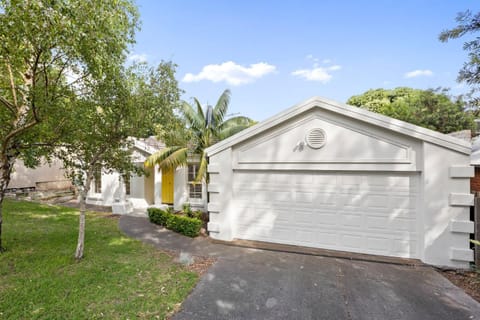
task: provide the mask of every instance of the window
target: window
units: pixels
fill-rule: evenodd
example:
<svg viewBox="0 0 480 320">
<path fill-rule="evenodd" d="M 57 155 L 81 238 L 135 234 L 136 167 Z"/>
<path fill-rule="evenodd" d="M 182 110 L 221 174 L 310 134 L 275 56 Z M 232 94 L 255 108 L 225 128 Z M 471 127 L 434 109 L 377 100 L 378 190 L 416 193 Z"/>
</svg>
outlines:
<svg viewBox="0 0 480 320">
<path fill-rule="evenodd" d="M 102 192 L 101 175 L 101 168 L 96 168 L 94 172 L 94 192 L 96 193 L 100 193 Z"/>
<path fill-rule="evenodd" d="M 124 176 L 123 174 L 123 179 L 125 187 L 125 193 L 126 195 L 130 195 L 130 174 L 125 174 Z"/>
<path fill-rule="evenodd" d="M 202 184 L 201 182 L 195 183 L 195 178 L 196 178 L 199 166 L 198 164 L 190 164 L 192 165 L 188 165 L 188 176 L 189 194 L 189 198 L 192 199 L 201 199 L 202 197 Z"/>
</svg>

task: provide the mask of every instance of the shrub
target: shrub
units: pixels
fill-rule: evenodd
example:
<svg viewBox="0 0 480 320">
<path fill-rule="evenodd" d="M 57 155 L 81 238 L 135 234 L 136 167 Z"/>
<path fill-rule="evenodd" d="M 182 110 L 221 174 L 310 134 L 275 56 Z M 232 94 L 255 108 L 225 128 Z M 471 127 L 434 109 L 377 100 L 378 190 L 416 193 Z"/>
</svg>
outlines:
<svg viewBox="0 0 480 320">
<path fill-rule="evenodd" d="M 166 211 L 158 208 L 148 208 L 147 210 L 150 222 L 163 226 L 164 226 L 168 229 L 190 237 L 194 237 L 198 236 L 203 223 L 200 218 L 190 217 L 174 214 L 169 210 Z M 203 214 L 199 211 L 196 211 L 191 214 L 193 215 L 198 213 Z"/>
<path fill-rule="evenodd" d="M 196 237 L 199 233 L 202 226 L 202 221 L 198 219 L 184 216 L 176 215 L 170 215 L 166 222 L 166 227 L 169 229 L 190 237 Z"/>
<path fill-rule="evenodd" d="M 193 210 L 192 212 L 191 205 L 188 203 L 184 203 L 182 206 L 182 210 L 185 215 L 192 218 L 194 217 L 193 214 Z"/>
<path fill-rule="evenodd" d="M 191 217 L 198 219 L 203 221 L 204 219 L 204 213 L 202 211 L 198 210 L 194 211 L 193 210 Z"/>
<path fill-rule="evenodd" d="M 168 217 L 172 214 L 168 212 L 158 208 L 148 208 L 147 210 L 150 222 L 163 226 L 166 226 L 166 224 Z"/>
</svg>

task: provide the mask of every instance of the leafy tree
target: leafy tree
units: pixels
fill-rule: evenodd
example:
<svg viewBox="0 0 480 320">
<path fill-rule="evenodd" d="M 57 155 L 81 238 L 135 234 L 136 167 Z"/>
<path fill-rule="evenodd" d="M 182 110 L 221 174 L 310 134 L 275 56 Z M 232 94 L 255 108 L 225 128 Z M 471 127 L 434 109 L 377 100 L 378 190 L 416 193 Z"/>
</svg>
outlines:
<svg viewBox="0 0 480 320">
<path fill-rule="evenodd" d="M 457 79 L 458 82 L 464 82 L 471 87 L 471 91 L 469 95 L 471 99 L 470 104 L 477 109 L 476 112 L 478 115 L 478 108 L 480 105 L 480 98 L 474 94 L 480 91 L 480 39 L 478 36 L 464 42 L 463 48 L 468 52 L 469 57 L 459 72 Z M 458 25 L 451 29 L 442 31 L 439 36 L 439 40 L 443 42 L 463 37 L 468 34 L 473 34 L 480 31 L 480 12 L 475 13 L 475 14 L 468 10 L 467 11 L 459 13 L 456 18 Z"/>
<path fill-rule="evenodd" d="M 150 110 L 146 113 L 142 114 L 143 117 L 147 117 L 151 123 L 155 124 L 150 127 L 144 135 L 150 136 L 160 132 L 171 132 L 177 130 L 179 126 L 183 124 L 176 113 L 180 95 L 182 92 L 178 87 L 178 83 L 175 77 L 177 65 L 170 61 L 161 61 L 156 68 L 152 68 L 145 63 L 141 63 L 131 66 L 128 71 L 136 79 L 133 89 L 135 93 L 136 104 L 148 104 L 157 106 L 155 110 Z M 141 137 L 137 133 L 136 137 Z"/>
<path fill-rule="evenodd" d="M 464 108 L 465 104 L 461 97 L 452 98 L 448 96 L 446 90 L 422 90 L 403 87 L 399 87 L 392 90 L 382 89 L 378 89 L 370 90 L 360 95 L 352 96 L 347 102 L 348 104 L 364 108 L 368 110 L 430 129 L 445 133 L 474 128 L 473 115 L 469 112 L 465 112 Z"/>
<path fill-rule="evenodd" d="M 46 154 L 52 149 L 42 148 L 51 144 L 60 137 L 65 109 L 77 95 L 86 93 L 90 87 L 83 84 L 93 84 L 117 70 L 124 60 L 126 49 L 134 40 L 134 34 L 137 24 L 137 10 L 131 0 L 108 0 L 102 1 L 88 0 L 55 1 L 45 0 L 0 0 L 0 251 L 4 249 L 1 242 L 2 214 L 2 204 L 5 192 L 10 180 L 11 171 L 16 159 L 24 159 L 27 164 L 33 166 L 38 163 L 39 157 Z M 56 126 L 45 124 L 50 121 L 55 122 Z"/>
<path fill-rule="evenodd" d="M 181 136 L 176 138 L 174 134 L 169 135 L 172 142 L 177 142 L 173 146 L 167 144 L 167 148 L 160 150 L 149 157 L 146 162 L 147 166 L 159 165 L 161 169 L 168 169 L 187 165 L 189 156 L 194 155 L 199 157 L 199 168 L 196 178 L 197 183 L 206 178 L 207 161 L 205 151 L 205 149 L 217 142 L 230 136 L 254 124 L 254 121 L 247 117 L 239 116 L 225 120 L 228 111 L 228 107 L 230 100 L 230 90 L 225 90 L 219 98 L 214 108 L 209 107 L 204 111 L 200 102 L 195 97 L 193 100 L 193 106 L 183 101 L 180 105 L 180 111 L 187 126 L 190 141 Z"/>
<path fill-rule="evenodd" d="M 65 127 L 69 134 L 63 134 L 62 147 L 57 149 L 57 156 L 62 159 L 69 176 L 80 192 L 80 225 L 78 242 L 75 257 L 80 260 L 83 256 L 85 229 L 85 202 L 97 169 L 106 172 L 116 171 L 128 176 L 133 172 L 137 174 L 143 174 L 140 168 L 134 165 L 131 156 L 132 136 L 142 137 L 148 135 L 155 122 L 160 120 L 166 114 L 166 122 L 171 115 L 172 104 L 178 96 L 177 83 L 174 76 L 175 70 L 175 65 L 169 62 L 162 62 L 157 69 L 134 66 L 126 72 L 120 72 L 111 78 L 107 78 L 96 84 L 92 94 L 80 97 L 72 104 L 67 123 Z M 162 91 L 156 93 L 157 99 L 145 99 L 145 94 L 152 94 L 158 89 Z M 169 76 L 162 78 L 161 73 L 170 67 Z"/>
</svg>

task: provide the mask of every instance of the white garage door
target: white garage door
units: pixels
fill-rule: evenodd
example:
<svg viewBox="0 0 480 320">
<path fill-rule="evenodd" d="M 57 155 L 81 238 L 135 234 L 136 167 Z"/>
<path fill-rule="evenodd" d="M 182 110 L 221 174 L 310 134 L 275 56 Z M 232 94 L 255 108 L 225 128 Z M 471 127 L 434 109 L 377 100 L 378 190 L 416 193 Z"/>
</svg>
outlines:
<svg viewBox="0 0 480 320">
<path fill-rule="evenodd" d="M 359 173 L 349 173 L 339 174 L 323 172 L 312 173 L 306 172 L 283 173 L 279 172 L 234 172 L 234 194 L 236 213 L 236 220 L 234 232 L 236 238 L 355 252 L 399 257 L 418 258 L 418 235 L 417 216 L 418 176 L 413 174 Z"/>
</svg>

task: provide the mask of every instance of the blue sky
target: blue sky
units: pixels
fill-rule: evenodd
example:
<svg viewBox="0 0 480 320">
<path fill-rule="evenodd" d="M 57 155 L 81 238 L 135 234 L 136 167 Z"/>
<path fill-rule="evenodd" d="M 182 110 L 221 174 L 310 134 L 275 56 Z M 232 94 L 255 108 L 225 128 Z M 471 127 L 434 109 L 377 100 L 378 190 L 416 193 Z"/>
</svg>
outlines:
<svg viewBox="0 0 480 320">
<path fill-rule="evenodd" d="M 455 26 L 456 13 L 469 9 L 475 12 L 480 10 L 480 1 L 435 1 L 431 0 L 401 1 L 285 1 L 263 0 L 225 1 L 137 0 L 143 24 L 136 37 L 137 43 L 131 50 L 129 59 L 145 60 L 154 66 L 161 60 L 171 60 L 178 64 L 177 77 L 180 86 L 185 92 L 182 98 L 187 101 L 196 96 L 202 103 L 214 104 L 221 93 L 228 88 L 232 93 L 230 113 L 239 113 L 260 121 L 313 96 L 322 96 L 342 102 L 371 88 L 393 88 L 399 86 L 422 88 L 450 87 L 455 95 L 465 92 L 467 88 L 455 82 L 458 72 L 468 55 L 462 50 L 464 39 L 442 43 L 438 41 L 438 34 L 443 30 Z"/>
</svg>

